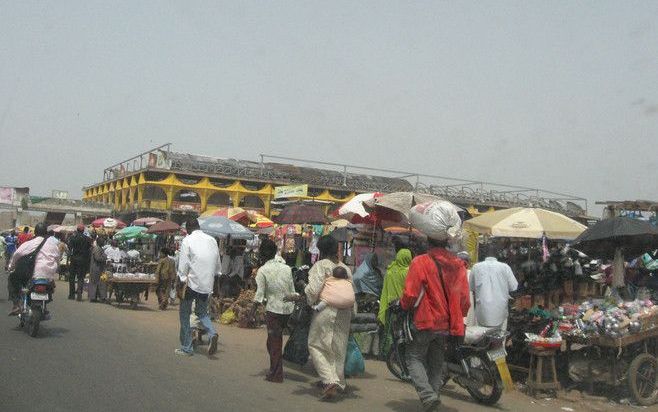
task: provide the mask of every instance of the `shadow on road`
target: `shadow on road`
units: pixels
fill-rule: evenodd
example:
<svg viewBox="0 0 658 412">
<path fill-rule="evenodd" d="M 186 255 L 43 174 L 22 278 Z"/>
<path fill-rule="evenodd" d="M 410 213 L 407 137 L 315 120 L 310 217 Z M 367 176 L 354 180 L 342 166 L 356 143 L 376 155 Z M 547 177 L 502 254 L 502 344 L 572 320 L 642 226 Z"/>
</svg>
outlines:
<svg viewBox="0 0 658 412">
<path fill-rule="evenodd" d="M 405 399 L 403 400 L 396 400 L 386 403 L 387 407 L 396 412 L 422 412 L 423 410 L 421 402 L 417 399 Z M 442 412 L 457 412 L 458 410 L 454 408 L 443 405 L 438 409 Z"/>
<path fill-rule="evenodd" d="M 49 337 L 56 338 L 60 338 L 70 331 L 70 330 L 66 328 L 56 327 L 50 328 L 46 327 L 42 327 L 39 333 L 38 337 L 42 337 L 45 338 Z"/>
<path fill-rule="evenodd" d="M 145 306 L 138 305 L 137 307 L 133 309 L 130 304 L 122 303 L 124 304 L 119 304 L 113 303 L 111 306 L 118 309 L 125 310 L 138 311 L 151 312 L 155 312 L 158 310 Z"/>
</svg>

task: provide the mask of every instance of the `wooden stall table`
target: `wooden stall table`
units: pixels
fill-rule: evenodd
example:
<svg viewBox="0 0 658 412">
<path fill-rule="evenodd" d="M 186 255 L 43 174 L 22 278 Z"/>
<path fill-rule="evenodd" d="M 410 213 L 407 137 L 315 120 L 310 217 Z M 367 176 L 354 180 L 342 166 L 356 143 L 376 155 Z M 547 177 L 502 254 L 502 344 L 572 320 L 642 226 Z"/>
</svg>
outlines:
<svg viewBox="0 0 658 412">
<path fill-rule="evenodd" d="M 587 346 L 596 346 L 602 349 L 602 352 L 609 355 L 605 358 L 611 361 L 610 378 L 607 383 L 616 387 L 626 378 L 630 392 L 637 403 L 644 406 L 652 405 L 658 401 L 658 326 L 645 331 L 617 338 L 602 336 L 579 337 L 566 335 L 562 337 L 566 343 L 567 364 L 570 363 L 572 345 L 577 344 Z M 588 392 L 593 392 L 594 382 L 592 370 L 593 360 L 588 362 Z M 619 360 L 624 357 L 631 362 L 627 370 L 622 370 Z"/>
</svg>

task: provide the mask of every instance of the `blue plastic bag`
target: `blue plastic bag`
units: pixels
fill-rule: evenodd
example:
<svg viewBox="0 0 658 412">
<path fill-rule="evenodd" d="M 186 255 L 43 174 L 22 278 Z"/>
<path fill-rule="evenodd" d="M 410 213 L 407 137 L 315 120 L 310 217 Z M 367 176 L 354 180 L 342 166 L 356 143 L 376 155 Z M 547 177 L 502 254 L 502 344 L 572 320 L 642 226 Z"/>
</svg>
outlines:
<svg viewBox="0 0 658 412">
<path fill-rule="evenodd" d="M 350 335 L 347 346 L 346 356 L 345 361 L 344 372 L 345 376 L 353 376 L 363 374 L 365 371 L 365 362 L 358 345 L 354 337 Z"/>
</svg>

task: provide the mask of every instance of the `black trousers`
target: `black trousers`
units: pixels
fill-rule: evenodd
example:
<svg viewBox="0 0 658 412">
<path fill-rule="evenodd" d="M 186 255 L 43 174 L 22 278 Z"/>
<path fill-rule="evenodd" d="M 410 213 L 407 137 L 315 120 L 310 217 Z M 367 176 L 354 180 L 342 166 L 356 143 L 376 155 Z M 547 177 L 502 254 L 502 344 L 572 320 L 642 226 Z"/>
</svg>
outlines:
<svg viewBox="0 0 658 412">
<path fill-rule="evenodd" d="M 69 275 L 69 298 L 77 297 L 81 299 L 83 290 L 84 280 L 88 270 L 88 263 L 83 260 L 71 260 L 70 264 Z M 77 281 L 77 288 L 76 285 L 76 279 Z"/>
</svg>

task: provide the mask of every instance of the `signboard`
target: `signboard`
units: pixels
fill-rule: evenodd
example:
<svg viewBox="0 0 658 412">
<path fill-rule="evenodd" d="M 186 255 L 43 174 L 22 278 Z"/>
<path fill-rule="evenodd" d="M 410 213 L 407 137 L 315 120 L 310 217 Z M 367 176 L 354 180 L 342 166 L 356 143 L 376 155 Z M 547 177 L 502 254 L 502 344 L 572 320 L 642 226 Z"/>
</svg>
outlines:
<svg viewBox="0 0 658 412">
<path fill-rule="evenodd" d="M 54 190 L 52 190 L 52 197 L 57 199 L 61 199 L 65 200 L 69 198 L 69 194 L 68 191 Z"/>
<path fill-rule="evenodd" d="M 275 187 L 274 192 L 274 199 L 287 198 L 304 197 L 308 195 L 308 184 L 300 185 L 281 186 Z"/>
<path fill-rule="evenodd" d="M 202 206 L 198 203 L 190 203 L 177 201 L 173 201 L 172 204 L 172 208 L 176 210 L 185 211 L 193 211 L 200 212 Z"/>
<path fill-rule="evenodd" d="M 0 187 L 0 204 L 8 204 L 10 205 L 14 203 L 16 196 L 16 192 L 14 188 L 10 187 Z"/>
<path fill-rule="evenodd" d="M 157 154 L 156 163 L 156 167 L 160 169 L 170 169 L 171 163 L 165 156 L 165 152 L 161 151 L 158 151 Z"/>
</svg>

